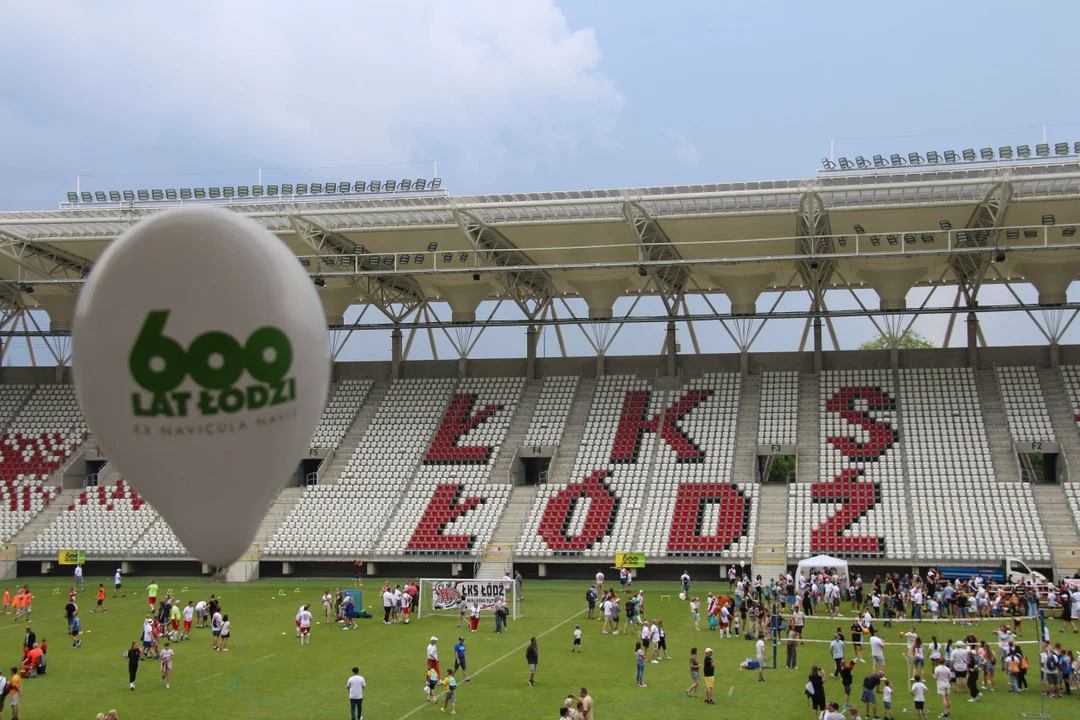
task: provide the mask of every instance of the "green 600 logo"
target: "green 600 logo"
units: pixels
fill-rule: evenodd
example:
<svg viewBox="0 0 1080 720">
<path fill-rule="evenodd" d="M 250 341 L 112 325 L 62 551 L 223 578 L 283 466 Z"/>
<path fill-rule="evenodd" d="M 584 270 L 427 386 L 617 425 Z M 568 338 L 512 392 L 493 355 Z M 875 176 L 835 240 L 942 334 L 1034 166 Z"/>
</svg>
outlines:
<svg viewBox="0 0 1080 720">
<path fill-rule="evenodd" d="M 154 310 L 148 314 L 129 355 L 129 366 L 133 379 L 144 391 L 132 393 L 133 414 L 142 417 L 187 417 L 194 405 L 201 415 L 229 414 L 283 404 L 295 400 L 295 378 L 288 377 L 293 357 L 293 349 L 288 337 L 279 328 L 267 326 L 255 330 L 243 344 L 229 334 L 218 331 L 207 332 L 194 339 L 186 350 L 175 340 L 163 333 L 170 314 L 169 310 Z M 201 389 L 196 393 L 177 390 L 189 376 Z M 245 371 L 256 382 L 242 387 L 236 385 Z"/>
</svg>

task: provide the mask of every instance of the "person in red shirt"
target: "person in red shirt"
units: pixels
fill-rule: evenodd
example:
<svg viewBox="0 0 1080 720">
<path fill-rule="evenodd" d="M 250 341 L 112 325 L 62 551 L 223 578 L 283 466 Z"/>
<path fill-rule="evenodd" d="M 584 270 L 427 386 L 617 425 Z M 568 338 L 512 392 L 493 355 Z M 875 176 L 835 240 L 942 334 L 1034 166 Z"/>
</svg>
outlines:
<svg viewBox="0 0 1080 720">
<path fill-rule="evenodd" d="M 363 584 L 361 580 L 362 564 L 361 559 L 356 559 L 353 564 L 354 574 L 354 587 L 363 587 Z"/>
</svg>

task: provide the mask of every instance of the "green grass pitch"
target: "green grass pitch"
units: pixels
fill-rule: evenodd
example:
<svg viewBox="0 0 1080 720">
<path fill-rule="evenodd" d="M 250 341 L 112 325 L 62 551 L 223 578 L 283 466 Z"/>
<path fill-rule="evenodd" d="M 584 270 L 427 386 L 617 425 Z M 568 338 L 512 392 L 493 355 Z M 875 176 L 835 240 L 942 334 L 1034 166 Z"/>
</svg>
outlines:
<svg viewBox="0 0 1080 720">
<path fill-rule="evenodd" d="M 111 599 L 111 578 L 106 579 L 108 614 L 90 614 L 99 578 L 87 578 L 87 590 L 78 597 L 84 632 L 82 648 L 71 649 L 62 612 L 70 582 L 26 577 L 35 595 L 33 626 L 49 642 L 47 675 L 25 681 L 21 712 L 26 718 L 87 718 L 116 707 L 121 718 L 212 718 L 349 717 L 346 683 L 353 665 L 359 666 L 367 682 L 364 717 L 368 720 L 443 716 L 435 706 L 424 705 L 425 650 L 429 636 L 438 635 L 443 669 L 452 664 L 452 647 L 460 633 L 465 635 L 472 683 L 462 683 L 458 693 L 458 718 L 556 718 L 566 695 L 585 685 L 594 697 L 597 718 L 656 717 L 658 713 L 676 712 L 680 719 L 754 717 L 809 720 L 812 715 L 803 691 L 811 664 L 830 666 L 827 644 L 807 644 L 799 649 L 798 671 L 784 670 L 784 646 L 778 647 L 780 669 L 766 671 L 766 684 L 757 683 L 756 673 L 739 670 L 738 663 L 754 653 L 751 641 L 718 638 L 706 630 L 698 633 L 674 583 L 635 583 L 646 589 L 647 615 L 664 620 L 672 660 L 646 666 L 646 690 L 635 687 L 634 637 L 601 635 L 599 623 L 586 620 L 583 582 L 527 581 L 522 620 L 512 622 L 507 634 L 495 635 L 493 619 L 485 616 L 476 635 L 457 630 L 457 618 L 431 617 L 407 625 L 382 625 L 377 579 L 366 579 L 364 601 L 376 618 L 360 621 L 357 631 L 342 631 L 338 625 L 315 625 L 310 646 L 301 647 L 294 636 L 294 615 L 301 604 L 309 601 L 321 621 L 321 592 L 328 587 L 351 585 L 351 580 L 263 580 L 247 584 L 223 584 L 197 579 L 158 579 L 163 592 L 171 588 L 183 603 L 218 594 L 234 626 L 229 653 L 212 652 L 209 630 L 193 631 L 191 641 L 178 643 L 171 690 L 159 686 L 159 663 L 144 661 L 134 693 L 127 688 L 127 662 L 120 654 L 139 637 L 146 604 L 142 578 L 129 578 L 127 598 Z M 972 705 L 955 693 L 953 718 L 1014 717 L 1039 710 L 1038 670 L 1028 672 L 1033 692 L 1018 697 L 1007 694 L 1007 676 L 998 674 L 998 690 Z M 714 707 L 686 697 L 689 647 L 713 647 L 718 667 Z M 902 648 L 887 649 L 888 675 L 897 687 L 894 715 L 913 707 L 904 678 Z M 24 625 L 0 616 L 0 639 L 9 667 L 19 660 Z M 540 660 L 536 687 L 529 687 L 523 648 L 532 634 L 539 637 Z M 1079 696 L 1045 701 L 1053 717 L 1080 717 Z M 1076 649 L 1080 635 L 1059 633 L 1060 623 L 1053 622 L 1052 638 Z M 583 654 L 570 654 L 575 622 L 584 629 Z M 726 591 L 727 583 L 695 583 L 694 595 Z M 827 698 L 843 700 L 839 682 L 828 680 Z M 869 671 L 869 664 L 856 666 L 856 687 Z M 933 718 L 941 711 L 935 695 L 927 702 Z"/>
</svg>

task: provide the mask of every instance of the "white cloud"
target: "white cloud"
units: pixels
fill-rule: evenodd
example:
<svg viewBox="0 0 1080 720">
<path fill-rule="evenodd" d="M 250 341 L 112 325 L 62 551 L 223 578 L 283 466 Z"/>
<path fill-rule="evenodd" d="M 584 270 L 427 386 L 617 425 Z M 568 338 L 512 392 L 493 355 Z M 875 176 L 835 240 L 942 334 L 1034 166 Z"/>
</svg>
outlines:
<svg viewBox="0 0 1080 720">
<path fill-rule="evenodd" d="M 678 159 L 684 164 L 690 166 L 695 166 L 699 163 L 700 159 L 699 153 L 695 145 L 681 133 L 675 130 L 668 130 L 667 137 L 672 143 L 674 155 Z"/>
<path fill-rule="evenodd" d="M 552 0 L 463 0 L 450 3 L 427 1 L 400 3 L 350 2 L 297 3 L 232 0 L 225 2 L 189 2 L 171 6 L 145 2 L 80 3 L 42 2 L 7 4 L 0 22 L 0 65 L 18 70 L 23 81 L 72 109 L 72 121 L 96 115 L 121 133 L 181 132 L 194 140 L 227 145 L 297 165 L 356 165 L 427 159 L 435 149 L 453 148 L 455 163 L 483 167 L 489 163 L 533 164 L 586 143 L 606 143 L 624 99 L 599 69 L 600 49 L 592 28 L 573 28 Z"/>
</svg>

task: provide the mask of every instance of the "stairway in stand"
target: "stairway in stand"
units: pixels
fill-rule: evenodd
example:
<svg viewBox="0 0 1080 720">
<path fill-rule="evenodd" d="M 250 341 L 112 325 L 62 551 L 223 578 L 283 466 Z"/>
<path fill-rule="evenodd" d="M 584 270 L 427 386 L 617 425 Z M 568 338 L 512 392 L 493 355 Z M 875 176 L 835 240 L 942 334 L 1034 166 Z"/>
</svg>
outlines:
<svg viewBox="0 0 1080 720">
<path fill-rule="evenodd" d="M 758 473 L 757 462 L 757 449 L 761 380 L 761 376 L 746 375 L 741 378 L 741 391 L 735 452 L 733 463 L 733 481 L 737 483 L 751 483 L 756 481 Z"/>
<path fill-rule="evenodd" d="M 357 448 L 365 435 L 381 404 L 390 386 L 390 381 L 379 381 L 374 383 L 352 424 L 339 444 L 331 461 L 320 473 L 320 484 L 331 484 L 339 482 L 341 473 L 348 465 Z"/>
<path fill-rule="evenodd" d="M 512 554 L 512 549 L 518 541 L 522 526 L 536 498 L 539 489 L 535 486 L 518 486 L 514 488 L 506 508 L 494 533 L 489 547 L 492 552 L 485 558 L 477 572 L 477 579 L 490 579 L 501 578 L 506 572 L 506 565 Z"/>
<path fill-rule="evenodd" d="M 820 395 L 820 379 L 816 374 L 800 374 L 797 438 L 797 483 L 819 482 L 819 456 L 821 451 L 820 416 L 822 405 Z"/>
<path fill-rule="evenodd" d="M 996 480 L 1000 482 L 1020 482 L 1019 465 L 1011 435 L 1004 412 L 996 377 L 995 370 L 976 370 L 976 382 Z"/>
<path fill-rule="evenodd" d="M 508 482 L 510 469 L 514 458 L 518 450 L 522 447 L 525 437 L 533 418 L 540 392 L 542 380 L 533 380 L 528 382 L 520 397 L 516 411 L 504 441 L 501 446 L 499 457 L 488 481 L 497 484 Z"/>
<path fill-rule="evenodd" d="M 766 483 L 761 486 L 761 493 L 759 503 L 759 519 L 756 543 L 754 549 L 753 573 L 761 575 L 765 582 L 786 572 L 786 540 L 788 536 L 787 520 L 788 516 L 788 485 L 781 483 Z"/>
<path fill-rule="evenodd" d="M 549 482 L 564 483 L 571 481 L 569 475 L 579 450 L 589 412 L 597 386 L 597 380 L 582 378 L 570 411 L 559 448 L 557 458 L 549 469 Z"/>
<path fill-rule="evenodd" d="M 1068 481 L 1080 482 L 1080 432 L 1078 432 L 1076 420 L 1073 414 L 1071 402 L 1063 386 L 1060 369 L 1039 369 L 1039 376 L 1054 432 L 1069 468 Z"/>
<path fill-rule="evenodd" d="M 1059 485 L 1050 483 L 1035 483 L 1033 489 L 1038 510 L 1053 558 L 1056 577 L 1071 577 L 1080 567 L 1080 555 L 1063 553 L 1059 553 L 1058 549 L 1069 549 L 1074 554 L 1080 547 L 1080 539 L 1075 522 L 1069 508 L 1068 501 Z"/>
</svg>

